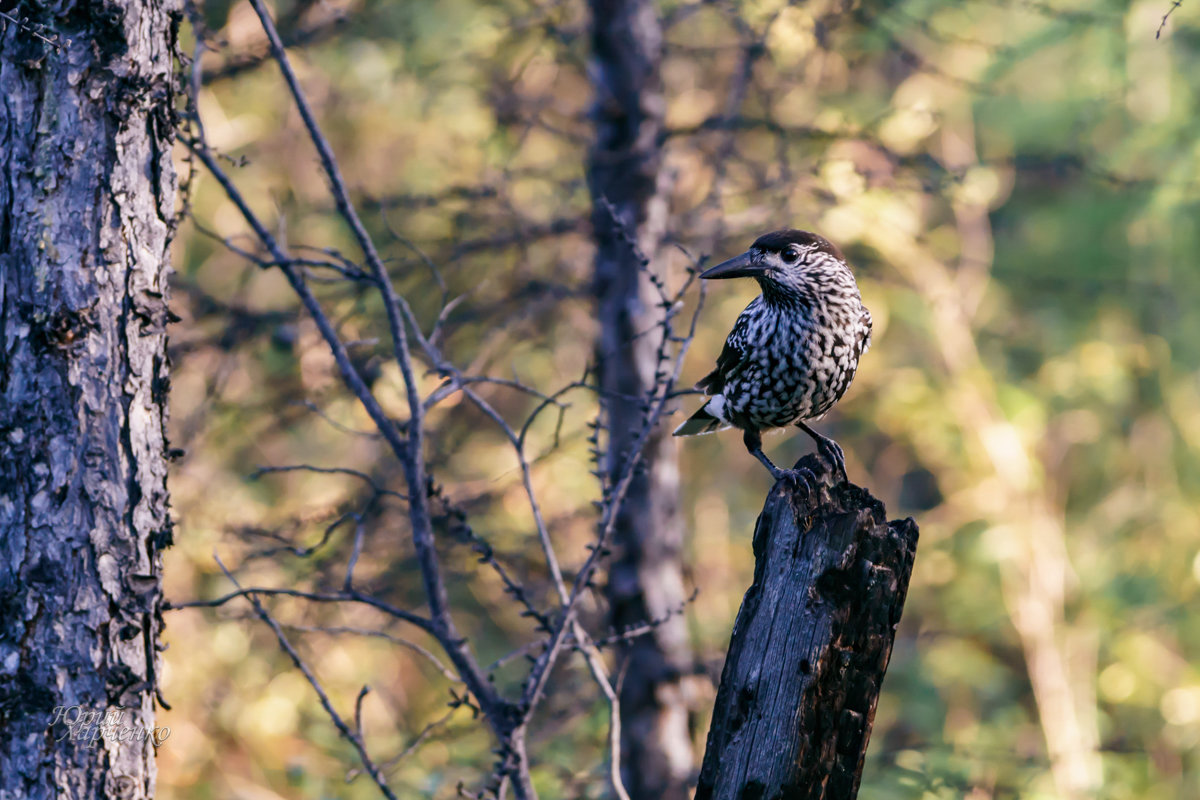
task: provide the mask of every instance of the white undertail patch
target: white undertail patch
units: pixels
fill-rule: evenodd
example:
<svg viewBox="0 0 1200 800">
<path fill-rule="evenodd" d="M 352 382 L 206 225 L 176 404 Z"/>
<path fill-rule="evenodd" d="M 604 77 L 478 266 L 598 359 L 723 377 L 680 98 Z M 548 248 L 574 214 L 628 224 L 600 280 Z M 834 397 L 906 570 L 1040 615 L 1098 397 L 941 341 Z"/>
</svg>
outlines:
<svg viewBox="0 0 1200 800">
<path fill-rule="evenodd" d="M 704 406 L 705 410 L 710 414 L 726 424 L 730 424 L 727 414 L 727 402 L 725 397 L 721 394 L 716 394 Z"/>
<path fill-rule="evenodd" d="M 725 417 L 727 406 L 727 400 L 721 395 L 716 395 L 707 402 L 694 414 L 672 432 L 677 436 L 688 436 L 709 434 L 729 428 L 731 424 Z"/>
</svg>

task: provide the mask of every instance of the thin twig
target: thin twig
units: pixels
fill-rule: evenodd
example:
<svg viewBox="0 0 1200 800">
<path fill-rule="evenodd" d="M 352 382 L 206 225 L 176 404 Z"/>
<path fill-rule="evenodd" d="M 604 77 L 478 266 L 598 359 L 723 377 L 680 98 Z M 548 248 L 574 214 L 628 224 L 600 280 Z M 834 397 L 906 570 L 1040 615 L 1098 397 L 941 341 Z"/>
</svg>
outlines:
<svg viewBox="0 0 1200 800">
<path fill-rule="evenodd" d="M 301 632 L 336 634 L 350 634 L 371 637 L 382 638 L 410 650 L 423 658 L 437 669 L 439 673 L 448 680 L 454 683 L 462 683 L 462 679 L 440 661 L 434 653 L 419 644 L 383 631 L 351 626 L 311 626 L 288 624 L 283 624 L 284 627 Z"/>
<path fill-rule="evenodd" d="M 294 597 L 322 603 L 355 602 L 372 606 L 388 614 L 411 624 L 428 633 L 433 633 L 433 624 L 429 619 L 408 611 L 393 606 L 385 602 L 356 591 L 352 592 L 323 593 L 292 589 L 264 587 L 254 587 L 247 589 L 241 589 L 216 598 L 181 602 L 164 602 L 164 610 L 175 610 L 189 608 L 219 607 L 239 597 L 254 595 L 277 595 Z"/>
<path fill-rule="evenodd" d="M 396 796 L 387 784 L 378 768 L 370 756 L 360 735 L 351 730 L 333 705 L 317 678 L 292 646 L 278 624 L 253 593 L 243 593 L 257 614 L 272 630 L 280 646 L 304 676 L 317 694 L 321 704 L 344 738 L 348 740 L 358 753 L 365 770 L 388 800 L 396 800 Z M 214 559 L 228 580 L 242 592 L 242 587 L 216 554 Z M 361 708 L 361 702 L 367 690 L 365 686 L 356 702 L 356 718 Z"/>
<path fill-rule="evenodd" d="M 1170 17 L 1182 4 L 1183 0 L 1172 0 L 1171 6 L 1167 11 L 1162 18 L 1155 35 L 1155 40 L 1159 39 Z"/>
<path fill-rule="evenodd" d="M 437 719 L 425 725 L 422 729 L 405 748 L 404 750 L 380 764 L 381 771 L 390 771 L 399 766 L 401 762 L 410 756 L 435 732 L 449 722 L 458 709 L 454 707 Z M 347 774 L 347 783 L 354 779 L 361 771 L 355 770 Z"/>
<path fill-rule="evenodd" d="M 609 739 L 609 776 L 614 795 L 620 800 L 630 800 L 621 775 L 621 719 L 619 693 L 611 682 L 599 651 L 586 637 L 578 620 L 573 620 L 573 626 L 579 649 L 583 655 L 595 682 L 608 701 L 610 712 Z"/>
<path fill-rule="evenodd" d="M 692 316 L 689 334 L 680 348 L 673 372 L 661 387 L 655 386 L 660 395 L 645 416 L 642 428 L 636 436 L 628 458 L 623 461 L 623 471 L 608 496 L 610 501 L 604 505 L 599 534 L 597 540 L 574 581 L 569 598 L 562 611 L 560 619 L 545 651 L 535 663 L 522 695 L 522 707 L 532 708 L 540 697 L 572 621 L 584 589 L 590 582 L 604 552 L 616 522 L 619 509 L 634 477 L 650 434 L 665 409 L 670 393 L 682 369 L 685 355 L 693 338 L 705 294 L 702 286 L 699 300 Z M 669 323 L 675 312 L 673 307 L 664 311 L 664 342 L 670 336 Z M 692 282 L 690 277 L 683 289 Z"/>
<path fill-rule="evenodd" d="M 368 475 L 360 471 L 348 468 L 334 467 L 321 467 L 304 464 L 292 465 L 261 466 L 247 476 L 247 480 L 256 480 L 264 475 L 300 471 L 311 472 L 321 474 L 341 474 L 355 477 L 367 484 L 376 495 L 386 495 L 407 501 L 408 497 L 401 493 L 386 489 L 380 486 Z"/>
</svg>

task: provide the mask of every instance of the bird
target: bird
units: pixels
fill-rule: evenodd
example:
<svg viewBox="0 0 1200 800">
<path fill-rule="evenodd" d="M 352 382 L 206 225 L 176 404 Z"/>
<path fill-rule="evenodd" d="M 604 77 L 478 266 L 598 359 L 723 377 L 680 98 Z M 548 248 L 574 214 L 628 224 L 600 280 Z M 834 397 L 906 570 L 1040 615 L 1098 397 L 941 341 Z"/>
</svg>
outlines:
<svg viewBox="0 0 1200 800">
<path fill-rule="evenodd" d="M 756 279 L 762 291 L 739 316 L 717 360 L 715 369 L 695 385 L 710 398 L 674 432 L 675 437 L 707 434 L 732 427 L 741 429 L 747 450 L 769 470 L 774 479 L 804 482 L 811 490 L 816 488 L 816 475 L 809 469 L 779 469 L 762 451 L 761 431 L 795 425 L 813 438 L 822 457 L 847 481 L 842 447 L 805 423 L 823 417 L 847 390 L 871 342 L 872 316 L 863 303 L 854 275 L 841 251 L 824 237 L 807 231 L 789 228 L 769 232 L 757 238 L 748 250 L 701 273 L 700 278 L 710 280 L 748 277 Z"/>
</svg>

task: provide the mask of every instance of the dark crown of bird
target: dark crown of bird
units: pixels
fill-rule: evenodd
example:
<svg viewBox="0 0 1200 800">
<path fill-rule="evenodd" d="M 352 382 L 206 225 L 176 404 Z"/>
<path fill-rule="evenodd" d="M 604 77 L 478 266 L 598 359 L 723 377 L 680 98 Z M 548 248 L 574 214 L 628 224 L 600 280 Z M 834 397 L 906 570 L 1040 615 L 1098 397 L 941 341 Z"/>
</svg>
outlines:
<svg viewBox="0 0 1200 800">
<path fill-rule="evenodd" d="M 762 291 L 738 317 L 712 372 L 695 385 L 711 398 L 674 432 L 677 436 L 697 435 L 734 427 L 742 430 L 747 448 L 778 479 L 785 478 L 814 483 L 812 472 L 778 469 L 761 450 L 761 431 L 795 425 L 813 437 L 822 456 L 845 478 L 844 456 L 837 443 L 813 430 L 805 421 L 821 418 L 844 394 L 853 380 L 860 358 L 870 346 L 871 315 L 863 305 L 855 278 L 840 250 L 825 238 L 803 230 L 783 229 L 761 235 L 747 251 L 702 273 L 703 279 L 755 278 Z"/>
</svg>

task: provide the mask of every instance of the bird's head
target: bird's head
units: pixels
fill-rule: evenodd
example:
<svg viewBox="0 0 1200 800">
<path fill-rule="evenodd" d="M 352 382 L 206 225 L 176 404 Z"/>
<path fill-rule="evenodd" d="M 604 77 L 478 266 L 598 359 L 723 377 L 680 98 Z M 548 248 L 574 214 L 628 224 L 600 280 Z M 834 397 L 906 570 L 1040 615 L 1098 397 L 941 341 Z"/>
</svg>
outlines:
<svg viewBox="0 0 1200 800">
<path fill-rule="evenodd" d="M 718 279 L 752 277 L 758 280 L 764 292 L 802 290 L 830 268 L 844 269 L 846 265 L 844 257 L 835 245 L 817 234 L 795 229 L 782 229 L 760 236 L 747 251 L 715 266 L 702 273 L 700 277 L 706 279 Z"/>
</svg>

